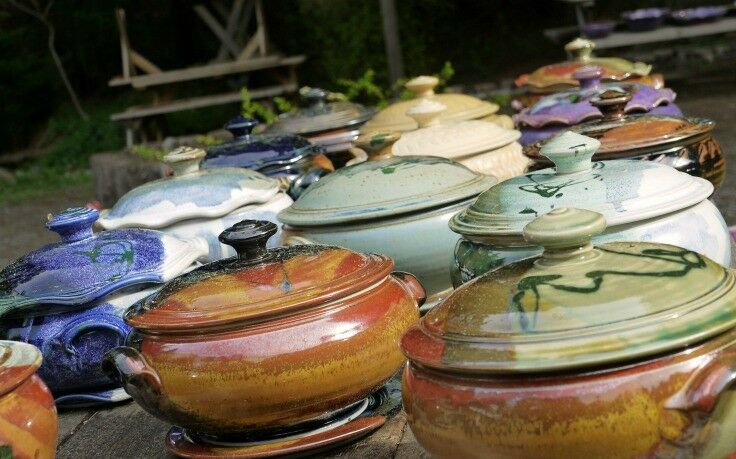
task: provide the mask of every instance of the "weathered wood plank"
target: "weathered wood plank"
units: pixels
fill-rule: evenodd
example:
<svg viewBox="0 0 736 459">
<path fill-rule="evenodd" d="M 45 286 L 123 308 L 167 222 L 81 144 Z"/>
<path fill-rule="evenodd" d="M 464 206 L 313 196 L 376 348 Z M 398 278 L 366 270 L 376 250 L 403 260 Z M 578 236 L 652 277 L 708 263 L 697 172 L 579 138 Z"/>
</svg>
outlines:
<svg viewBox="0 0 736 459">
<path fill-rule="evenodd" d="M 231 37 L 217 20 L 204 5 L 198 4 L 193 7 L 195 12 L 210 29 L 230 53 L 234 57 L 238 55 L 239 51 L 238 47 Z"/>
<path fill-rule="evenodd" d="M 75 459 L 87 457 L 108 458 L 170 458 L 164 447 L 165 435 L 169 428 L 165 422 L 157 419 L 145 412 L 135 403 L 131 402 L 120 406 L 99 410 L 77 429 L 75 433 L 64 442 L 57 451 L 57 458 L 62 459 L 66 458 Z"/>
<path fill-rule="evenodd" d="M 194 109 L 225 104 L 240 101 L 241 97 L 240 92 L 232 92 L 223 94 L 205 96 L 179 100 L 163 104 L 138 107 L 131 107 L 122 112 L 111 115 L 110 119 L 113 121 L 122 121 L 139 119 L 141 118 Z M 298 89 L 296 83 L 284 84 L 254 89 L 250 90 L 250 94 L 253 99 L 272 97 L 287 93 L 294 92 Z"/>
<path fill-rule="evenodd" d="M 91 418 L 95 411 L 92 409 L 79 409 L 75 410 L 63 410 L 59 412 L 58 437 L 58 445 L 61 445 L 72 436 L 81 425 L 90 418 Z"/>
<path fill-rule="evenodd" d="M 392 459 L 430 459 L 431 456 L 418 444 L 410 428 L 408 422 L 404 428 L 402 436 L 395 453 Z"/>
<path fill-rule="evenodd" d="M 282 66 L 299 65 L 307 58 L 303 55 L 297 55 L 288 57 L 274 56 L 269 56 L 254 58 L 247 61 L 234 61 L 222 63 L 191 67 L 182 69 L 165 71 L 158 74 L 143 75 L 130 78 L 131 85 L 135 88 L 145 88 L 151 86 L 182 82 L 199 79 L 223 76 L 238 73 L 245 73 L 253 71 Z"/>
</svg>

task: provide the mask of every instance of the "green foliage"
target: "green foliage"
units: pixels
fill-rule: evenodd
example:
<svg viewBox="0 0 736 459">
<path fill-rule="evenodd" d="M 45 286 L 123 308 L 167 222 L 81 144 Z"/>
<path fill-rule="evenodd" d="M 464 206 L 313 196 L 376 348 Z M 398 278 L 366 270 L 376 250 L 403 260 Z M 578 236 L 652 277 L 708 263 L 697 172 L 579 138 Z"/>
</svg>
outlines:
<svg viewBox="0 0 736 459">
<path fill-rule="evenodd" d="M 363 75 L 356 80 L 341 78 L 337 79 L 337 84 L 346 89 L 344 93 L 347 100 L 358 102 L 367 105 L 382 108 L 388 104 L 386 91 L 375 82 L 376 72 L 370 68 L 365 71 Z"/>
<path fill-rule="evenodd" d="M 205 147 L 215 146 L 224 143 L 224 140 L 208 135 L 199 135 L 195 137 L 195 141 L 199 144 Z"/>
<path fill-rule="evenodd" d="M 161 160 L 167 153 L 164 149 L 160 148 L 151 147 L 143 145 L 134 145 L 131 149 L 132 153 L 145 159 L 156 160 Z"/>
<path fill-rule="evenodd" d="M 244 116 L 257 119 L 261 121 L 269 124 L 273 122 L 277 119 L 277 115 L 271 109 L 260 103 L 252 100 L 250 93 L 247 88 L 243 87 L 240 91 L 241 97 L 241 114 Z"/>
<path fill-rule="evenodd" d="M 273 98 L 274 104 L 279 113 L 287 113 L 296 110 L 297 106 L 287 99 L 283 97 L 278 96 Z"/>
</svg>

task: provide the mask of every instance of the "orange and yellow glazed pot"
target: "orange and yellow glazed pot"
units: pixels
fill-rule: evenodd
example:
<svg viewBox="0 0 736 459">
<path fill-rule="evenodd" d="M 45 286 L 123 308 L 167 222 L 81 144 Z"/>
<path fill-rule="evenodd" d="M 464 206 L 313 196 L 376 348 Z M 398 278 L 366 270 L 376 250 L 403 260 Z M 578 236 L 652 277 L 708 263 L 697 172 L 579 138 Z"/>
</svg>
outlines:
<svg viewBox="0 0 736 459">
<path fill-rule="evenodd" d="M 9 341 L 0 341 L 0 457 L 9 457 L 15 459 L 37 459 L 54 458 L 57 440 L 57 414 L 52 395 L 44 383 L 35 373 L 41 363 L 41 352 L 31 345 Z"/>
<path fill-rule="evenodd" d="M 382 385 L 399 370 L 404 360 L 398 344 L 403 333 L 419 318 L 418 305 L 423 301 L 424 291 L 413 275 L 392 272 L 393 264 L 389 257 L 362 254 L 330 246 L 301 246 L 265 250 L 265 239 L 276 231 L 272 223 L 244 222 L 223 233 L 220 239 L 236 248 L 240 257 L 213 263 L 186 274 L 164 287 L 161 292 L 129 310 L 124 318 L 136 329 L 125 346 L 110 351 L 104 367 L 119 378 L 133 398 L 151 414 L 196 433 L 217 436 L 272 429 L 283 429 L 316 419 L 360 401 Z"/>
<path fill-rule="evenodd" d="M 459 287 L 441 304 L 431 310 L 402 337 L 401 347 L 409 359 L 403 375 L 402 397 L 410 426 L 419 443 L 437 458 L 683 458 L 724 459 L 736 453 L 736 273 L 695 252 L 671 245 L 639 242 L 620 242 L 591 245 L 591 238 L 606 229 L 602 214 L 585 210 L 558 208 L 524 226 L 525 240 L 544 247 L 544 254 L 498 268 Z"/>
<path fill-rule="evenodd" d="M 412 431 L 421 445 L 436 457 L 475 458 L 700 458 L 725 459 L 736 452 L 736 371 L 736 331 L 674 355 L 649 360 L 628 366 L 576 374 L 554 374 L 518 377 L 480 377 L 439 372 L 414 364 L 408 364 L 404 372 L 402 394 Z"/>
</svg>

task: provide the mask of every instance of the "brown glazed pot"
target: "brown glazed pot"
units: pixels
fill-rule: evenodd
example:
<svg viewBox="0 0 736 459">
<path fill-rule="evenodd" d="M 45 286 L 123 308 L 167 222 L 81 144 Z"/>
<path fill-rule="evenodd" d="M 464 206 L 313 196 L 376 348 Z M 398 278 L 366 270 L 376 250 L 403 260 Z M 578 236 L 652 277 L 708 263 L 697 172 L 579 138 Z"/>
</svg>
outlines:
<svg viewBox="0 0 736 459">
<path fill-rule="evenodd" d="M 524 237 L 545 247 L 543 255 L 515 263 L 466 283 L 412 327 L 400 343 L 410 362 L 404 370 L 402 394 L 409 424 L 419 443 L 437 458 L 689 458 L 724 459 L 736 453 L 736 278 L 735 273 L 696 253 L 667 244 L 624 242 L 591 245 L 590 240 L 605 228 L 601 214 L 560 207 L 526 225 Z"/>
<path fill-rule="evenodd" d="M 724 153 L 712 134 L 715 124 L 712 120 L 686 117 L 643 115 L 626 115 L 624 111 L 626 104 L 630 99 L 630 95 L 622 91 L 612 89 L 591 100 L 591 103 L 603 113 L 604 119 L 570 127 L 570 131 L 598 139 L 602 143 L 593 160 L 598 161 L 616 159 L 638 159 L 663 163 L 688 174 L 709 180 L 717 189 L 723 182 L 726 166 Z M 537 170 L 552 166 L 551 162 L 539 153 L 545 140 L 524 147 L 524 152 L 533 162 L 528 170 Z"/>
<path fill-rule="evenodd" d="M 237 249 L 238 257 L 203 266 L 167 284 L 159 293 L 129 310 L 124 319 L 135 328 L 126 345 L 112 350 L 106 358 L 105 369 L 121 380 L 129 394 L 151 414 L 196 433 L 219 437 L 253 431 L 284 431 L 358 402 L 385 383 L 401 366 L 404 360 L 398 345 L 400 337 L 418 317 L 418 304 L 424 299 L 424 290 L 412 275 L 392 272 L 393 262 L 386 256 L 361 254 L 337 247 L 310 245 L 265 250 L 266 240 L 277 231 L 273 223 L 244 221 L 222 233 L 221 240 Z"/>
<path fill-rule="evenodd" d="M 39 350 L 30 344 L 7 341 L 0 341 L 0 457 L 18 459 L 49 459 L 55 457 L 57 440 L 57 413 L 51 393 L 45 384 L 35 373 L 41 363 L 42 358 Z"/>
</svg>

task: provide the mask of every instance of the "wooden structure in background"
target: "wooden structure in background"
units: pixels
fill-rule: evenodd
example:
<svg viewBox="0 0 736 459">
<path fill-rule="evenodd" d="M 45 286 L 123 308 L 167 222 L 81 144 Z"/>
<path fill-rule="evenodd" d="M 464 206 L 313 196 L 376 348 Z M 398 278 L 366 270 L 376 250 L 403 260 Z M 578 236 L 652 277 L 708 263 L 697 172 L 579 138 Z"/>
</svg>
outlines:
<svg viewBox="0 0 736 459">
<path fill-rule="evenodd" d="M 222 23 L 204 4 L 194 5 L 194 11 L 220 41 L 220 47 L 216 56 L 208 64 L 172 70 L 162 70 L 139 52 L 131 47 L 124 10 L 120 9 L 116 11 L 117 24 L 120 37 L 122 75 L 111 79 L 109 86 L 130 86 L 136 89 L 155 89 L 194 80 L 241 75 L 257 71 L 267 71 L 276 79 L 276 84 L 260 88 L 249 88 L 252 99 L 265 98 L 296 91 L 298 86 L 295 68 L 305 60 L 304 55 L 284 56 L 269 50 L 262 0 L 233 0 L 227 7 L 224 1 L 213 1 L 212 7 L 222 18 Z M 236 102 L 240 100 L 239 90 L 230 92 L 175 100 L 161 101 L 154 92 L 154 101 L 151 105 L 131 107 L 111 116 L 111 120 L 126 123 L 126 146 L 132 146 L 143 119 L 152 116 Z"/>
</svg>

